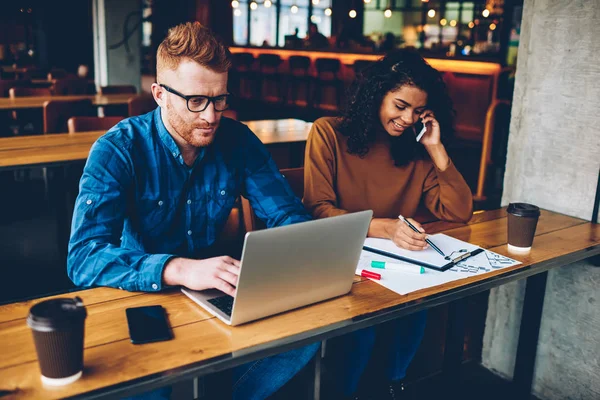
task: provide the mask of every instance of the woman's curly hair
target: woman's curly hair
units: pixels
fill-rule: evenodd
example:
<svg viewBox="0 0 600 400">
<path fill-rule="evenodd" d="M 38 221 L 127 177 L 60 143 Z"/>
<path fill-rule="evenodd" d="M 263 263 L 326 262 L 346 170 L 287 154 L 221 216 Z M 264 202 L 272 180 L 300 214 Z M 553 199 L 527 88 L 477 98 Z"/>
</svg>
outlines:
<svg viewBox="0 0 600 400">
<path fill-rule="evenodd" d="M 427 108 L 433 112 L 440 125 L 443 143 L 454 135 L 454 110 L 444 82 L 440 73 L 426 62 L 415 50 L 401 49 L 388 54 L 383 58 L 364 69 L 350 89 L 346 106 L 341 118 L 339 129 L 342 134 L 347 137 L 348 152 L 363 157 L 368 153 L 370 145 L 375 141 L 377 132 L 383 129 L 379 115 L 380 108 L 384 97 L 389 92 L 405 85 L 415 86 L 426 92 L 428 101 Z M 390 136 L 392 156 L 396 166 L 406 165 L 413 160 L 421 157 L 425 154 L 424 147 L 416 142 L 414 136 L 404 134 L 397 137 Z"/>
</svg>

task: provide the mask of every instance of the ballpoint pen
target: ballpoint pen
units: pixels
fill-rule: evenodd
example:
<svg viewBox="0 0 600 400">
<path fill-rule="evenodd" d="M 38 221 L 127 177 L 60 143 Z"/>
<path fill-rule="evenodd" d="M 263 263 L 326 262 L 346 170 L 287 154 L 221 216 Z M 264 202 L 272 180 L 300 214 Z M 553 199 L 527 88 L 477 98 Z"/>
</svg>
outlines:
<svg viewBox="0 0 600 400">
<path fill-rule="evenodd" d="M 397 217 L 404 222 L 414 231 L 418 233 L 422 233 L 405 218 L 401 215 Z M 425 239 L 426 242 L 437 252 L 445 258 L 445 254 L 429 239 Z"/>
</svg>

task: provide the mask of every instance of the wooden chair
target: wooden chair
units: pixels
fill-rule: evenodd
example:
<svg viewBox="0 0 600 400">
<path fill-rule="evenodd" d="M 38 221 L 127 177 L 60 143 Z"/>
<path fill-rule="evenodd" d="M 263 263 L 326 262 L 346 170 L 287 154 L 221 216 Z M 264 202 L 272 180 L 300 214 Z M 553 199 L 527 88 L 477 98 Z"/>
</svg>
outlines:
<svg viewBox="0 0 600 400">
<path fill-rule="evenodd" d="M 238 98 L 251 99 L 257 95 L 257 78 L 258 74 L 252 69 L 256 58 L 250 53 L 234 53 L 232 56 L 233 67 L 229 74 L 229 86 Z"/>
<path fill-rule="evenodd" d="M 157 105 L 152 95 L 144 94 L 133 96 L 128 100 L 128 114 L 130 117 L 144 114 L 149 112 L 155 109 Z"/>
<path fill-rule="evenodd" d="M 78 116 L 69 118 L 67 122 L 68 128 L 68 132 L 71 133 L 91 131 L 107 131 L 120 122 L 125 117 L 117 116 L 102 117 L 90 116 Z"/>
<path fill-rule="evenodd" d="M 12 111 L 11 116 L 14 122 L 16 131 L 15 132 L 16 135 L 28 135 L 39 134 L 42 123 L 38 110 L 25 109 L 25 110 Z M 50 88 L 31 87 L 23 86 L 11 87 L 8 92 L 11 99 L 14 99 L 18 97 L 37 96 L 51 96 L 52 94 Z"/>
<path fill-rule="evenodd" d="M 375 62 L 376 61 L 368 60 L 359 60 L 361 59 L 354 61 L 353 68 L 354 72 L 356 77 L 357 77 L 368 67 L 374 64 Z"/>
<path fill-rule="evenodd" d="M 295 195 L 301 199 L 303 197 L 304 187 L 304 167 L 299 168 L 280 169 L 281 174 L 285 177 Z M 265 229 L 265 225 L 261 220 L 257 218 L 251 207 L 250 202 L 246 198 L 242 197 L 241 202 L 243 222 L 245 231 L 248 232 L 256 230 Z"/>
<path fill-rule="evenodd" d="M 238 112 L 232 109 L 228 109 L 223 112 L 222 116 L 235 120 L 238 120 Z"/>
<path fill-rule="evenodd" d="M 51 96 L 52 92 L 50 88 L 32 87 L 20 86 L 22 87 L 13 87 L 9 89 L 9 97 L 12 99 L 19 97 L 36 96 Z"/>
<path fill-rule="evenodd" d="M 315 66 L 317 71 L 317 75 L 315 79 L 315 91 L 313 99 L 313 107 L 322 109 L 337 110 L 341 104 L 341 100 L 343 95 L 344 87 L 343 81 L 340 76 L 341 66 L 340 60 L 331 58 L 317 58 L 315 61 Z M 327 89 L 333 90 L 334 94 L 335 104 L 328 104 L 323 102 Z"/>
<path fill-rule="evenodd" d="M 286 101 L 291 100 L 291 105 L 296 105 L 298 98 L 298 92 L 304 92 L 304 100 L 303 98 L 304 105 L 308 105 L 311 97 L 312 77 L 310 74 L 311 61 L 309 57 L 305 56 L 290 56 L 288 60 L 290 73 L 287 77 L 288 81 L 288 86 L 286 89 Z"/>
<path fill-rule="evenodd" d="M 0 80 L 0 97 L 8 97 L 9 95 L 9 90 L 12 88 L 27 86 L 31 85 L 31 82 L 28 80 L 22 80 L 11 79 L 7 80 Z"/>
<path fill-rule="evenodd" d="M 68 74 L 66 70 L 62 69 L 52 69 L 51 71 L 47 73 L 47 80 L 51 81 L 56 79 L 60 79 L 67 78 Z"/>
<path fill-rule="evenodd" d="M 486 116 L 485 128 L 483 138 L 481 158 L 476 192 L 474 196 L 474 201 L 480 204 L 487 201 L 499 202 L 502 191 L 504 173 L 506 162 L 506 151 L 507 147 L 512 103 L 511 101 L 502 99 L 498 100 L 494 100 L 488 109 Z M 488 169 L 492 169 L 492 174 L 488 174 Z M 498 207 L 499 203 L 495 205 Z"/>
<path fill-rule="evenodd" d="M 137 94 L 137 88 L 133 85 L 110 85 L 108 86 L 104 86 L 99 88 L 98 93 L 102 95 L 115 94 Z"/>
<path fill-rule="evenodd" d="M 68 119 L 75 116 L 94 116 L 96 111 L 93 106 L 91 100 L 87 99 L 81 100 L 52 100 L 44 102 L 43 107 L 43 121 L 44 119 L 43 130 L 43 134 L 58 133 L 62 133 L 68 131 L 67 123 Z"/>
<path fill-rule="evenodd" d="M 258 58 L 260 77 L 260 86 L 259 95 L 263 101 L 277 103 L 284 102 L 283 93 L 284 95 L 283 85 L 281 79 L 282 75 L 279 68 L 283 61 L 279 55 L 273 54 L 260 54 Z"/>
<path fill-rule="evenodd" d="M 53 84 L 52 88 L 54 94 L 59 95 L 84 95 L 89 94 L 89 84 L 86 79 L 76 78 L 66 78 L 62 79 L 57 79 L 53 80 Z"/>
</svg>

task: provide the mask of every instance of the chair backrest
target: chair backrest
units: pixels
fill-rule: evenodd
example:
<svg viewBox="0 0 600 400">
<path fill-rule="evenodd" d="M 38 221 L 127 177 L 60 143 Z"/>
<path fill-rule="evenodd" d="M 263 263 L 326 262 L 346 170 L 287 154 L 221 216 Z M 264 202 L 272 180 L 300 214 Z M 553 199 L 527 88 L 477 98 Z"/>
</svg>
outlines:
<svg viewBox="0 0 600 400">
<path fill-rule="evenodd" d="M 69 134 L 70 133 L 92 131 L 107 131 L 125 118 L 121 116 L 108 116 L 104 117 L 90 116 L 77 116 L 69 118 L 67 122 Z"/>
<path fill-rule="evenodd" d="M 234 120 L 238 120 L 238 112 L 232 109 L 228 109 L 224 111 L 222 115 L 226 117 Z"/>
<path fill-rule="evenodd" d="M 304 167 L 294 168 L 284 169 L 280 170 L 281 174 L 285 177 L 295 195 L 301 199 L 303 198 L 304 188 Z"/>
<path fill-rule="evenodd" d="M 104 95 L 111 94 L 137 94 L 137 88 L 133 85 L 110 85 L 108 86 L 104 86 L 99 88 L 98 94 Z"/>
<path fill-rule="evenodd" d="M 65 78 L 63 79 L 57 79 L 53 80 L 53 90 L 54 94 L 59 95 L 82 95 L 89 94 L 89 84 L 86 79 L 76 78 Z"/>
<path fill-rule="evenodd" d="M 43 109 L 43 118 L 44 122 L 43 131 L 44 134 L 53 133 L 62 133 L 66 132 L 68 128 L 67 123 L 68 119 L 74 116 L 93 116 L 96 111 L 93 106 L 91 100 L 87 99 L 81 100 L 53 100 L 44 102 Z"/>
<path fill-rule="evenodd" d="M 52 81 L 50 80 L 60 79 L 68 77 L 68 74 L 66 70 L 62 69 L 52 69 L 47 75 L 47 80 Z"/>
<path fill-rule="evenodd" d="M 341 67 L 341 63 L 339 59 L 325 58 L 318 58 L 315 60 L 315 64 L 318 74 L 326 73 L 337 74 Z"/>
<path fill-rule="evenodd" d="M 281 174 L 285 177 L 295 195 L 300 198 L 303 198 L 304 187 L 304 167 L 299 168 L 280 169 Z M 242 220 L 244 225 L 245 232 L 263 229 L 265 228 L 265 224 L 257 218 L 253 211 L 249 201 L 245 198 L 241 197 Z"/>
<path fill-rule="evenodd" d="M 8 80 L 0 80 L 0 97 L 8 97 L 10 88 L 26 86 L 30 85 L 32 83 L 28 80 L 19 80 L 12 79 Z"/>
<path fill-rule="evenodd" d="M 288 60 L 289 66 L 291 71 L 301 71 L 306 72 L 309 70 L 311 62 L 310 58 L 305 56 L 290 56 Z"/>
<path fill-rule="evenodd" d="M 31 96 L 52 96 L 51 88 L 29 87 L 13 87 L 9 89 L 9 97 L 11 98 Z"/>
<path fill-rule="evenodd" d="M 144 94 L 132 96 L 128 101 L 128 114 L 130 117 L 144 114 L 149 112 L 155 109 L 157 105 L 152 95 Z"/>
<path fill-rule="evenodd" d="M 254 61 L 254 56 L 250 53 L 233 53 L 232 56 L 233 65 L 234 69 L 243 71 L 250 70 Z"/>
<path fill-rule="evenodd" d="M 369 60 L 356 60 L 353 65 L 353 68 L 356 75 L 358 75 L 363 72 L 363 70 L 371 65 L 372 65 L 376 62 Z"/>
<path fill-rule="evenodd" d="M 226 222 L 218 238 L 217 242 L 230 242 L 242 239 L 245 233 L 243 230 L 244 226 L 242 222 L 243 221 L 241 204 L 239 198 L 234 205 Z"/>
<path fill-rule="evenodd" d="M 260 70 L 264 72 L 275 72 L 281 64 L 282 60 L 280 56 L 275 54 L 260 54 L 258 58 Z"/>
</svg>

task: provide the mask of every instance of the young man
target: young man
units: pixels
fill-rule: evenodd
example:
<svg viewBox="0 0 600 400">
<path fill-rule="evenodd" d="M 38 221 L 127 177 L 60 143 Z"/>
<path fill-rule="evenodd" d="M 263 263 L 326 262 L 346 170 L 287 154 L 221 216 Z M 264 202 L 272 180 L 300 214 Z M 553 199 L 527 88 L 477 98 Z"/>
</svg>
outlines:
<svg viewBox="0 0 600 400">
<path fill-rule="evenodd" d="M 183 24 L 171 29 L 157 51 L 157 83 L 152 84 L 152 93 L 159 107 L 151 113 L 122 121 L 94 144 L 83 174 L 74 212 L 68 259 L 68 274 L 75 284 L 83 286 L 110 286 L 133 291 L 159 292 L 163 287 L 180 285 L 196 290 L 215 288 L 234 296 L 240 262 L 227 256 L 212 257 L 216 240 L 226 221 L 236 198 L 241 194 L 248 198 L 257 214 L 270 227 L 305 221 L 311 219 L 278 170 L 265 147 L 245 125 L 220 116 L 228 106 L 227 72 L 231 65 L 230 53 L 207 28 L 196 22 Z M 316 352 L 318 343 L 236 368 L 234 372 L 233 399 L 263 399 L 273 393 L 302 368 Z"/>
</svg>

